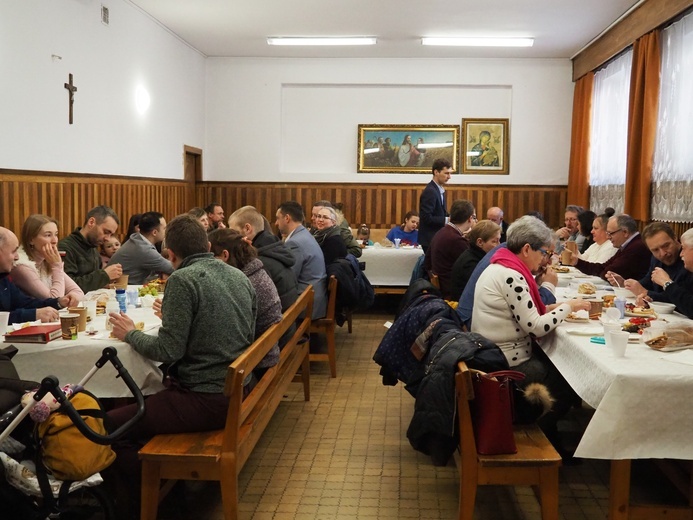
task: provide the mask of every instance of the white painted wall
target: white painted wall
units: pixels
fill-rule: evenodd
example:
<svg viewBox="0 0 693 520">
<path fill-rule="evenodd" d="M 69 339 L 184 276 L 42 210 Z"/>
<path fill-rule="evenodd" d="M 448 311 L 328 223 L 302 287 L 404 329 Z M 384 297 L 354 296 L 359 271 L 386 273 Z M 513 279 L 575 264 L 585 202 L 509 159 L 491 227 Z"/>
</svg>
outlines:
<svg viewBox="0 0 693 520">
<path fill-rule="evenodd" d="M 2 0 L 0 11 L 0 168 L 93 173 L 183 179 L 183 144 L 204 148 L 204 106 L 205 58 L 125 0 Z M 135 108 L 135 90 L 138 85 L 145 86 L 151 98 L 150 109 L 141 116 Z M 63 88 L 69 73 L 73 74 L 76 87 L 73 125 L 68 125 L 68 92 Z M 102 25 L 100 16 L 101 2 L 110 9 L 110 26 Z"/>
<path fill-rule="evenodd" d="M 206 120 L 207 137 L 204 155 L 205 180 L 224 181 L 387 183 L 423 183 L 431 179 L 429 174 L 357 174 L 357 124 L 441 124 L 460 125 L 462 118 L 510 118 L 510 175 L 466 175 L 453 178 L 452 183 L 566 185 L 568 177 L 573 88 L 570 60 L 406 60 L 208 58 L 206 88 L 207 107 Z"/>
</svg>

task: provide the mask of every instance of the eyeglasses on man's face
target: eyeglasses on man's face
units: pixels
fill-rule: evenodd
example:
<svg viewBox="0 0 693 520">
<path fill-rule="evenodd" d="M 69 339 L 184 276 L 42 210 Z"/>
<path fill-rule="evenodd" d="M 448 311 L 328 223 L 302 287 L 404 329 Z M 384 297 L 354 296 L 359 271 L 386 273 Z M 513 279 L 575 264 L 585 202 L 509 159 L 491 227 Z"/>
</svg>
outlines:
<svg viewBox="0 0 693 520">
<path fill-rule="evenodd" d="M 554 251 L 541 248 L 540 248 L 536 250 L 541 253 L 545 256 L 552 256 L 554 253 Z"/>
<path fill-rule="evenodd" d="M 611 238 L 614 235 L 618 233 L 623 231 L 623 229 L 621 228 L 613 231 L 608 231 L 607 229 L 606 233 L 607 237 Z"/>
</svg>

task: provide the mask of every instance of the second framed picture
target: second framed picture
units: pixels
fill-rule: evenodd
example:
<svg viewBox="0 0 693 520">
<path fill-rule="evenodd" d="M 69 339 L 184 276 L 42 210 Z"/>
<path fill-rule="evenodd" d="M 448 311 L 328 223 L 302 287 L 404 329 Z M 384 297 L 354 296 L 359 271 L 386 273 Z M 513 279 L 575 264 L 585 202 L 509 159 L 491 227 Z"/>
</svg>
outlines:
<svg viewBox="0 0 693 520">
<path fill-rule="evenodd" d="M 462 154 L 461 161 L 462 165 L 461 174 L 509 174 L 509 119 L 462 119 Z"/>
</svg>

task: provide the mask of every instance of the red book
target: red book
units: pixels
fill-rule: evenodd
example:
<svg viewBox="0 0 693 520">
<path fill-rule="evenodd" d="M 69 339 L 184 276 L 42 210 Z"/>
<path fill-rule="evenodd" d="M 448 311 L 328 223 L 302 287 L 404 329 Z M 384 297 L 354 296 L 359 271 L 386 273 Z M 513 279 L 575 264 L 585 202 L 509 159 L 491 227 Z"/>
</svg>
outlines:
<svg viewBox="0 0 693 520">
<path fill-rule="evenodd" d="M 47 325 L 38 325 L 26 327 L 12 332 L 5 335 L 5 342 L 30 343 L 46 343 L 52 340 L 61 338 L 62 335 L 61 324 L 49 324 Z"/>
</svg>

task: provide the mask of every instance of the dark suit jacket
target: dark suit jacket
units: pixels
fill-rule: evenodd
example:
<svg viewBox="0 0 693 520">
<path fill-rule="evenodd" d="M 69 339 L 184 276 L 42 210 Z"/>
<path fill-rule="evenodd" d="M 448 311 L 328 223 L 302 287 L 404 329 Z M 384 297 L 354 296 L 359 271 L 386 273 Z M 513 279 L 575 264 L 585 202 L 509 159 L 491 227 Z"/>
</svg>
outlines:
<svg viewBox="0 0 693 520">
<path fill-rule="evenodd" d="M 583 273 L 600 277 L 605 278 L 607 272 L 612 271 L 620 275 L 625 279 L 631 278 L 637 280 L 642 278 L 647 273 L 652 255 L 638 233 L 625 248 L 621 248 L 616 254 L 603 264 L 587 262 L 581 259 L 577 261 L 576 268 Z"/>
<path fill-rule="evenodd" d="M 418 242 L 422 247 L 427 248 L 436 232 L 440 230 L 445 224 L 445 219 L 448 215 L 446 193 L 443 194 L 444 202 L 441 199 L 440 191 L 433 179 L 425 188 L 420 197 L 419 212 L 420 221 L 418 235 Z"/>
</svg>

